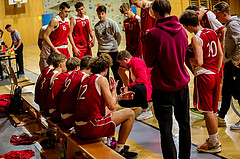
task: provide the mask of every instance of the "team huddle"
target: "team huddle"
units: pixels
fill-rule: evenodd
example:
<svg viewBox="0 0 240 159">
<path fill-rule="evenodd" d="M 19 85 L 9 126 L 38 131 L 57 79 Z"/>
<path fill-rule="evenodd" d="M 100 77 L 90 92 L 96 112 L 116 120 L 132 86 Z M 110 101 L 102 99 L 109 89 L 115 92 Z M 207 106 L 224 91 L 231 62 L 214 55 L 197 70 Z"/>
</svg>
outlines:
<svg viewBox="0 0 240 159">
<path fill-rule="evenodd" d="M 190 76 L 185 66 L 185 63 L 195 76 L 194 83 L 194 98 L 195 108 L 204 114 L 209 137 L 204 144 L 197 147 L 198 151 L 203 152 L 216 153 L 221 151 L 221 144 L 218 137 L 218 120 L 225 122 L 224 118 L 230 105 L 229 98 L 229 93 L 239 100 L 236 91 L 230 90 L 232 77 L 240 74 L 239 64 L 240 60 L 240 48 L 239 44 L 240 28 L 240 22 L 237 17 L 231 17 L 229 5 L 223 1 L 214 6 L 214 13 L 209 10 L 200 10 L 195 6 L 190 6 L 179 16 L 170 16 L 171 6 L 169 0 L 155 0 L 151 2 L 144 0 L 129 0 L 129 3 L 124 3 L 119 7 L 120 12 L 126 16 L 123 26 L 126 36 L 126 50 L 118 51 L 121 40 L 121 32 L 116 22 L 106 16 L 106 7 L 102 5 L 96 9 L 99 21 L 94 27 L 94 32 L 90 22 L 89 17 L 84 14 L 84 6 L 82 2 L 77 2 L 75 6 L 77 14 L 69 19 L 67 18 L 71 7 L 64 1 L 60 6 L 60 13 L 50 21 L 49 25 L 41 28 L 39 35 L 39 47 L 41 51 L 39 64 L 41 72 L 36 84 L 35 95 L 35 101 L 40 107 L 41 112 L 47 116 L 50 116 L 52 121 L 61 123 L 68 129 L 74 128 L 79 138 L 90 139 L 114 136 L 116 126 L 121 125 L 115 150 L 126 158 L 136 158 L 139 154 L 129 151 L 129 146 L 124 145 L 131 131 L 135 117 L 135 112 L 129 107 L 141 107 L 142 111 L 136 120 L 145 120 L 153 117 L 153 113 L 147 104 L 153 100 L 154 112 L 160 128 L 163 157 L 173 159 L 178 158 L 172 135 L 172 114 L 174 114 L 179 126 L 179 158 L 190 158 L 191 138 L 189 115 L 189 91 L 188 84 L 190 80 Z M 222 99 L 222 105 L 219 116 L 217 117 L 221 78 L 222 80 L 223 49 L 225 54 L 225 62 Z M 91 49 L 95 42 L 95 36 L 98 42 L 98 48 L 97 57 L 92 57 Z M 141 8 L 141 18 L 132 12 L 131 5 Z M 186 30 L 195 34 L 191 40 L 189 47 Z M 71 44 L 74 57 L 70 57 L 68 46 L 68 37 Z M 111 67 L 114 77 L 109 77 L 109 71 Z M 117 103 L 125 109 L 116 110 Z M 229 71 L 234 67 L 235 72 L 230 75 Z M 232 34 L 239 39 L 232 40 Z M 226 22 L 226 28 L 221 24 Z M 239 31 L 237 36 L 233 31 Z"/>
</svg>

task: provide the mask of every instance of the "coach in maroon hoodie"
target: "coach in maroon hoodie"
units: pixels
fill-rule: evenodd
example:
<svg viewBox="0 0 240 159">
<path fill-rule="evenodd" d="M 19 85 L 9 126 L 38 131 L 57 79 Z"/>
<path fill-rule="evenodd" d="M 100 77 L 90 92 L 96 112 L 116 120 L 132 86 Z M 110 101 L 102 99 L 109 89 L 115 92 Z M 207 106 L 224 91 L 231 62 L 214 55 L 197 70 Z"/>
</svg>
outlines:
<svg viewBox="0 0 240 159">
<path fill-rule="evenodd" d="M 146 43 L 146 53 L 145 60 L 148 67 L 153 67 L 151 74 L 152 74 L 151 78 L 153 89 L 152 96 L 155 115 L 158 121 L 160 129 L 162 150 L 164 159 L 177 159 L 177 154 L 172 135 L 172 112 L 174 106 L 174 114 L 179 126 L 179 159 L 186 159 L 190 158 L 191 139 L 190 135 L 189 112 L 189 93 L 188 84 L 190 80 L 190 77 L 188 72 L 184 65 L 188 41 L 186 32 L 183 28 L 176 16 L 170 16 L 171 6 L 168 0 L 156 0 L 152 3 L 151 12 L 152 16 L 157 19 L 156 27 L 151 29 L 148 33 Z"/>
</svg>

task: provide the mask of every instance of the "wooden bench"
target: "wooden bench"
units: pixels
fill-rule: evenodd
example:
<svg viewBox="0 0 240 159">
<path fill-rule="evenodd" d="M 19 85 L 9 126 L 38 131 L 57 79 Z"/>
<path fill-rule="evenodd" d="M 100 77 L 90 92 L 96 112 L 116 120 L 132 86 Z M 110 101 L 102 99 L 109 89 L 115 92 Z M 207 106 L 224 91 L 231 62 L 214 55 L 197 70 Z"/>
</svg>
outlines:
<svg viewBox="0 0 240 159">
<path fill-rule="evenodd" d="M 57 129 L 57 133 L 56 138 L 59 139 L 60 137 L 64 138 L 67 142 L 66 154 L 66 158 L 69 159 L 73 158 L 75 154 L 75 152 L 81 152 L 84 157 L 84 158 L 99 159 L 108 159 L 106 158 L 112 159 L 125 158 L 107 146 L 103 143 L 102 143 L 100 139 L 92 140 L 82 140 L 76 136 L 73 136 L 63 131 L 64 130 L 60 124 L 56 124 L 52 122 L 52 121 L 45 117 L 40 113 L 40 109 L 38 105 L 34 101 L 34 97 L 33 93 L 29 93 L 27 94 L 22 95 L 23 101 L 23 110 L 27 109 L 30 114 L 37 119 L 38 123 L 45 128 L 52 127 L 56 127 Z M 45 120 L 46 122 L 43 121 Z"/>
</svg>

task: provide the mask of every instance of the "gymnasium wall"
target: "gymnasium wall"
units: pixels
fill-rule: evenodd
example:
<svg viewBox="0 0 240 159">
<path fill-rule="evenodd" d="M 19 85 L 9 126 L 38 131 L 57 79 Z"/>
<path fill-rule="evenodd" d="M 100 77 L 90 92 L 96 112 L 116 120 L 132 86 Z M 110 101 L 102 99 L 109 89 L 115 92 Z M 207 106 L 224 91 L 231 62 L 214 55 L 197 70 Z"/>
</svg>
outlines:
<svg viewBox="0 0 240 159">
<path fill-rule="evenodd" d="M 71 10 L 70 16 L 77 14 L 75 13 L 74 5 L 78 0 L 30 0 L 25 4 L 23 4 L 21 8 L 17 8 L 13 5 L 9 5 L 8 0 L 0 0 L 0 27 L 4 32 L 3 40 L 9 45 L 11 44 L 11 40 L 10 33 L 6 32 L 4 28 L 6 24 L 10 24 L 16 29 L 20 32 L 24 45 L 28 45 L 37 44 L 37 39 L 39 30 L 42 25 L 41 19 L 41 15 L 44 14 L 52 13 L 56 15 L 59 11 L 59 4 L 64 1 L 70 4 Z M 90 17 L 93 27 L 98 21 L 97 15 L 96 13 L 96 9 L 98 5 L 103 4 L 107 6 L 107 16 L 114 20 L 118 23 L 120 28 L 122 27 L 122 22 L 124 18 L 120 13 L 118 9 L 120 5 L 124 2 L 128 2 L 128 0 L 80 0 L 85 4 L 86 10 L 86 14 Z M 189 4 L 189 0 L 169 0 L 172 6 L 172 10 L 171 15 L 175 15 L 179 16 L 182 12 Z M 240 0 L 231 0 L 229 1 L 231 8 L 231 14 L 236 14 L 240 15 Z"/>
<path fill-rule="evenodd" d="M 42 23 L 39 17 L 43 14 L 43 1 L 41 0 L 30 0 L 25 4 L 21 4 L 23 5 L 19 8 L 15 8 L 17 7 L 14 5 L 9 5 L 8 0 L 0 0 L 0 27 L 4 32 L 3 39 L 9 47 L 11 44 L 11 38 L 10 33 L 5 30 L 5 25 L 7 24 L 11 24 L 13 28 L 18 30 L 20 32 L 22 39 L 24 45 L 28 45 L 37 44 L 37 40 L 39 29 L 41 28 L 42 24 Z"/>
</svg>

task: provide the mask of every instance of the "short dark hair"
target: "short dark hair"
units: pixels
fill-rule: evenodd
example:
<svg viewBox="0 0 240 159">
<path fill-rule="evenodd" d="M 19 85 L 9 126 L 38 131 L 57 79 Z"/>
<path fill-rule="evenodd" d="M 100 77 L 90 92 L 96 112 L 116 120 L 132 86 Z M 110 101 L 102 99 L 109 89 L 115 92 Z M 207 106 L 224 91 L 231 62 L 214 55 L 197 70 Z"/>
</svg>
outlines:
<svg viewBox="0 0 240 159">
<path fill-rule="evenodd" d="M 62 2 L 59 7 L 59 9 L 63 9 L 68 8 L 69 10 L 70 6 L 68 3 L 64 2 Z"/>
<path fill-rule="evenodd" d="M 75 7 L 76 9 L 82 7 L 84 7 L 84 4 L 81 2 L 77 2 L 75 5 Z"/>
<path fill-rule="evenodd" d="M 152 10 L 158 12 L 161 17 L 165 17 L 166 14 L 170 14 L 171 10 L 171 5 L 169 1 L 167 0 L 155 0 L 152 4 Z"/>
<path fill-rule="evenodd" d="M 76 57 L 72 57 L 68 58 L 68 59 L 66 63 L 66 66 L 68 70 L 68 71 L 72 71 L 76 69 L 77 66 L 80 66 L 80 59 L 79 59 Z"/>
<path fill-rule="evenodd" d="M 106 70 L 104 69 L 111 67 L 112 65 L 112 59 L 110 55 L 106 53 L 102 53 L 100 56 L 96 57 L 92 57 L 89 61 L 89 66 L 91 70 L 91 71 L 93 74 L 97 74 L 102 72 Z"/>
<path fill-rule="evenodd" d="M 189 10 L 200 11 L 200 10 L 197 6 L 193 5 L 188 6 L 185 10 Z"/>
<path fill-rule="evenodd" d="M 120 51 L 117 55 L 116 61 L 117 59 L 117 61 L 121 60 L 125 60 L 123 59 L 126 58 L 131 59 L 132 57 L 132 56 L 127 50 L 124 50 Z"/>
<path fill-rule="evenodd" d="M 58 56 L 59 53 L 53 52 L 54 53 L 50 53 L 49 57 L 48 55 L 47 63 L 48 65 L 52 65 L 53 63 L 54 60 L 55 62 L 56 56 Z"/>
<path fill-rule="evenodd" d="M 96 12 L 97 10 L 97 13 L 101 12 L 105 12 L 106 14 L 106 7 L 103 5 L 99 5 L 101 6 L 97 7 Z"/>
<path fill-rule="evenodd" d="M 4 32 L 0 29 L 0 34 L 1 32 L 0 38 L 2 38 Z"/>
<path fill-rule="evenodd" d="M 8 23 L 5 27 L 5 29 L 7 29 L 12 26 L 9 24 Z"/>
<path fill-rule="evenodd" d="M 59 54 L 57 55 L 56 55 L 55 59 L 53 61 L 53 67 L 55 68 L 59 67 L 59 64 L 65 61 L 67 58 L 65 55 L 57 53 Z"/>
<path fill-rule="evenodd" d="M 89 66 L 89 61 L 91 58 L 91 56 L 89 55 L 84 56 L 81 60 L 80 65 L 80 70 L 89 70 L 90 69 Z"/>
<path fill-rule="evenodd" d="M 197 15 L 196 11 L 190 10 L 185 10 L 181 15 L 179 20 L 181 24 L 185 25 L 186 27 L 190 25 L 195 27 L 199 25 L 198 15 Z"/>
</svg>

